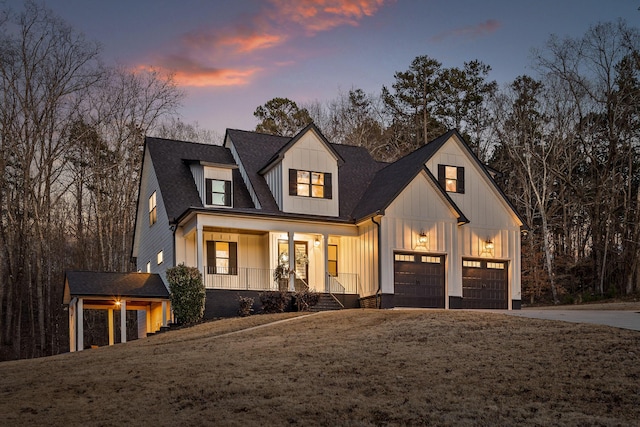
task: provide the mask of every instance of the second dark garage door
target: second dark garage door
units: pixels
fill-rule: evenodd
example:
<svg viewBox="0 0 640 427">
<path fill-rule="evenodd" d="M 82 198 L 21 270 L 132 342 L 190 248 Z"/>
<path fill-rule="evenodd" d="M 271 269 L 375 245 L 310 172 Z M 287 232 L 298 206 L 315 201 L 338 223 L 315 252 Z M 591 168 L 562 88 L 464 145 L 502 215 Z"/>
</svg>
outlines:
<svg viewBox="0 0 640 427">
<path fill-rule="evenodd" d="M 463 260 L 463 266 L 462 270 L 463 276 L 462 284 L 463 286 L 463 293 L 462 308 L 469 309 L 508 309 L 508 288 L 507 263 L 503 261 L 481 260 Z"/>
<path fill-rule="evenodd" d="M 394 306 L 401 307 L 445 308 L 445 274 L 444 257 L 439 255 L 427 255 L 420 253 L 394 253 Z"/>
</svg>

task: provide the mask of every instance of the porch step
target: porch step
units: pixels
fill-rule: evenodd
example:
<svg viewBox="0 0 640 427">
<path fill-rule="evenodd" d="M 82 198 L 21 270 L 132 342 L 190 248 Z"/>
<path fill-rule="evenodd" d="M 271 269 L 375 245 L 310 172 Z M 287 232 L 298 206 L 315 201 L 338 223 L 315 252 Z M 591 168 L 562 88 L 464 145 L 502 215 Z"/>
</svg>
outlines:
<svg viewBox="0 0 640 427">
<path fill-rule="evenodd" d="M 322 311 L 339 310 L 343 308 L 331 295 L 323 292 L 320 296 L 318 303 L 314 306 L 310 308 L 310 311 L 317 312 Z"/>
</svg>

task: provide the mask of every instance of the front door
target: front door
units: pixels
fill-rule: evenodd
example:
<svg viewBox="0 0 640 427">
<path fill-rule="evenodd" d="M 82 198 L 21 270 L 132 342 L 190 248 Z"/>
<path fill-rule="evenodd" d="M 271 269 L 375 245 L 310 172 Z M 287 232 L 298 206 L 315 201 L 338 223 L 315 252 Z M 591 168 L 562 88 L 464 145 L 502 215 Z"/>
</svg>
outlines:
<svg viewBox="0 0 640 427">
<path fill-rule="evenodd" d="M 305 241 L 294 241 L 294 257 L 292 263 L 288 256 L 288 240 L 278 240 L 278 252 L 279 256 L 284 253 L 289 260 L 290 266 L 295 272 L 295 287 L 296 291 L 308 288 L 308 243 Z"/>
</svg>

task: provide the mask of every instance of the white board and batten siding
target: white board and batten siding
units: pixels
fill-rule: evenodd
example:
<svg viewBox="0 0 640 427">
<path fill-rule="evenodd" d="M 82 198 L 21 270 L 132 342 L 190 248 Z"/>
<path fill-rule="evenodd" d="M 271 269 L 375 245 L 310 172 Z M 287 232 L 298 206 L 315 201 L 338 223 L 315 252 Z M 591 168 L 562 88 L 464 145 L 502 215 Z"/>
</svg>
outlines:
<svg viewBox="0 0 640 427">
<path fill-rule="evenodd" d="M 359 251 L 357 271 L 359 275 L 361 293 L 361 297 L 365 297 L 375 295 L 378 287 L 378 271 L 377 262 L 379 258 L 378 249 L 378 233 L 377 226 L 370 219 L 358 225 L 358 229 L 359 233 L 358 237 Z"/>
<path fill-rule="evenodd" d="M 141 178 L 140 195 L 141 203 L 139 203 L 136 229 L 140 231 L 139 245 L 137 249 L 137 270 L 147 272 L 147 263 L 150 263 L 150 272 L 160 274 L 166 282 L 165 271 L 174 265 L 173 254 L 173 234 L 170 228 L 162 193 L 160 191 L 154 167 L 148 151 L 146 151 L 144 158 L 144 171 Z M 156 192 L 156 211 L 157 219 L 154 225 L 150 225 L 148 200 L 154 191 Z M 162 264 L 157 264 L 157 254 L 162 250 Z"/>
<path fill-rule="evenodd" d="M 283 212 L 339 217 L 339 197 L 338 190 L 339 186 L 338 167 L 337 159 L 318 138 L 315 133 L 310 131 L 305 134 L 291 147 L 287 150 L 281 163 L 281 177 L 282 207 Z M 324 199 L 289 195 L 289 169 L 303 170 L 314 172 L 331 173 L 332 179 L 332 199 Z"/>
<path fill-rule="evenodd" d="M 420 173 L 411 181 L 387 208 L 383 217 L 382 240 L 382 247 L 384 251 L 382 259 L 382 293 L 394 293 L 394 251 L 420 252 L 446 255 L 445 262 L 449 263 L 449 258 L 457 252 L 455 242 L 458 229 L 456 217 L 425 173 Z M 427 235 L 427 243 L 423 246 L 418 241 L 421 232 Z M 448 278 L 452 280 L 456 277 L 455 273 Z"/>
<path fill-rule="evenodd" d="M 283 211 L 283 192 L 288 190 L 288 182 L 286 187 L 283 187 L 284 180 L 282 170 L 282 163 L 279 163 L 275 166 L 264 175 L 264 177 L 271 192 L 276 202 L 278 207 Z"/>
<path fill-rule="evenodd" d="M 427 163 L 428 169 L 437 177 L 439 164 L 464 167 L 465 181 L 465 192 L 461 194 L 457 193 L 448 193 L 451 198 L 462 211 L 470 222 L 458 228 L 458 246 L 460 250 L 459 259 L 466 258 L 487 258 L 507 261 L 509 265 L 509 281 L 511 285 L 511 299 L 520 299 L 520 230 L 521 222 L 499 193 L 490 180 L 475 161 L 471 159 L 460 141 L 452 136 Z M 493 242 L 493 250 L 487 250 L 485 243 L 489 240 Z"/>
</svg>

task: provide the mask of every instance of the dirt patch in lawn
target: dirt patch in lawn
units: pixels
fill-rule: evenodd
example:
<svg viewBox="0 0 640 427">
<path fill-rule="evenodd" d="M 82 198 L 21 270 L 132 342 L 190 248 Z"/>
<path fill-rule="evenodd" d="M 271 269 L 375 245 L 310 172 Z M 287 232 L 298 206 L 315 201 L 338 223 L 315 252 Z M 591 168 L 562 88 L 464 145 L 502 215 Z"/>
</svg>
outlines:
<svg viewBox="0 0 640 427">
<path fill-rule="evenodd" d="M 283 318 L 275 315 L 223 320 L 126 344 L 41 359 L 0 363 L 0 412 L 6 425 L 118 424 L 251 425 L 637 425 L 640 415 L 640 333 L 608 327 L 512 317 L 500 314 L 459 311 L 347 310 L 339 312 L 321 313 L 232 334 L 225 333 Z"/>
</svg>

